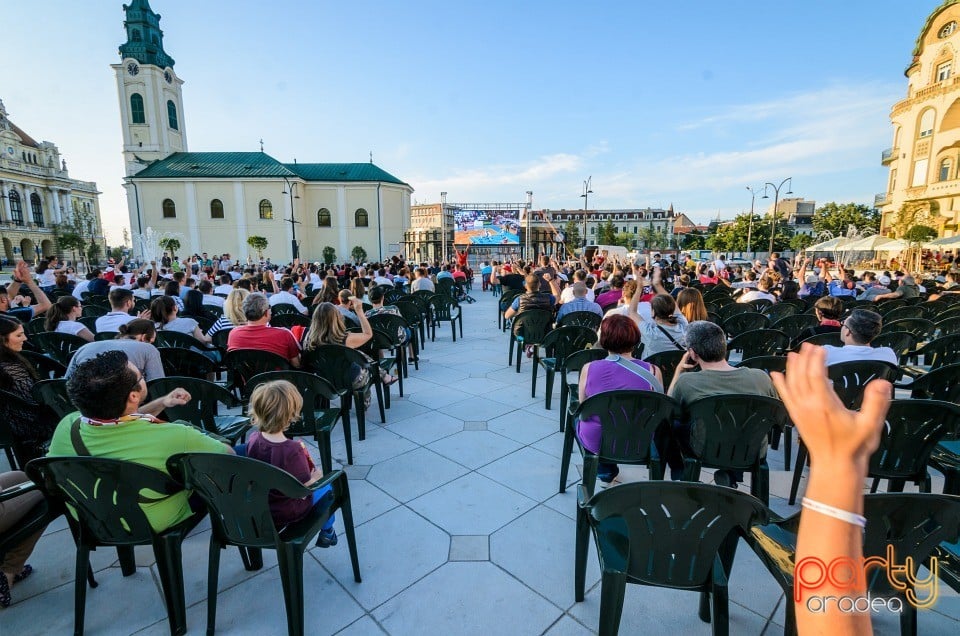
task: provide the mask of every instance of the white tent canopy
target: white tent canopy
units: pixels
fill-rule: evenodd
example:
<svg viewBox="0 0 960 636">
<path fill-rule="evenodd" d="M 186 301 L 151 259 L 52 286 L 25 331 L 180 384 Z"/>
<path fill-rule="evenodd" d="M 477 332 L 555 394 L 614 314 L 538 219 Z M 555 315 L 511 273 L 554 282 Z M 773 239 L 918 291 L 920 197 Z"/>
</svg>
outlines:
<svg viewBox="0 0 960 636">
<path fill-rule="evenodd" d="M 893 239 L 886 237 L 875 235 L 869 237 L 843 244 L 842 247 L 836 248 L 846 252 L 900 252 L 910 248 L 909 243 L 898 239 Z"/>
<path fill-rule="evenodd" d="M 847 241 L 846 237 L 841 236 L 830 239 L 814 245 L 808 246 L 804 251 L 811 252 L 816 252 L 833 251 L 839 249 L 843 243 Z"/>
<path fill-rule="evenodd" d="M 951 249 L 960 248 L 960 236 L 956 236 L 952 237 L 940 238 L 924 244 L 923 247 L 929 249 Z"/>
</svg>

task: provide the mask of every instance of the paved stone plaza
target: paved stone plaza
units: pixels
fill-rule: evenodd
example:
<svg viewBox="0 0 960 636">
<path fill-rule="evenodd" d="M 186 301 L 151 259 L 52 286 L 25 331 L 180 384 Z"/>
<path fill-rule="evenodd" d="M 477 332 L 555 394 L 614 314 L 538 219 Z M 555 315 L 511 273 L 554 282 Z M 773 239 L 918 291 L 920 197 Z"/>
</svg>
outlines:
<svg viewBox="0 0 960 636">
<path fill-rule="evenodd" d="M 452 344 L 448 324 L 438 327 L 437 340 L 423 351 L 420 371 L 411 368 L 403 399 L 394 395 L 386 426 L 368 422 L 366 441 L 354 443 L 355 465 L 345 467 L 350 479 L 363 583 L 354 583 L 345 540 L 331 549 L 310 549 L 305 557 L 306 627 L 307 634 L 574 635 L 595 633 L 599 611 L 599 569 L 592 544 L 585 603 L 574 603 L 573 583 L 575 487 L 557 495 L 562 437 L 556 395 L 551 412 L 544 409 L 542 371 L 536 399 L 530 397 L 530 362 L 525 359 L 519 376 L 507 364 L 507 336 L 496 329 L 495 299 L 476 290 L 477 304 L 465 305 L 464 338 Z M 62 517 L 49 528 L 30 559 L 37 573 L 13 589 L 14 605 L 0 612 L 0 634 L 68 634 L 73 626 L 74 545 Z M 121 577 L 115 551 L 102 549 L 91 556 L 100 586 L 87 592 L 86 634 L 169 634 L 169 630 L 151 549 L 138 547 L 139 569 L 133 577 Z M 265 551 L 263 570 L 246 573 L 234 548 L 222 555 L 217 629 L 220 634 L 284 634 L 286 626 L 281 586 L 274 553 Z M 741 542 L 730 583 L 730 634 L 782 634 L 785 601 L 779 587 L 747 546 Z M 710 634 L 710 626 L 698 620 L 696 593 L 628 586 L 620 633 Z M 206 621 L 206 577 L 209 523 L 204 522 L 183 545 L 188 624 L 192 633 L 203 633 Z M 960 634 L 960 597 L 944 586 L 936 610 L 919 612 L 920 634 Z M 785 504 L 790 482 L 779 451 L 770 451 L 771 506 L 784 516 L 799 509 Z M 874 620 L 876 634 L 899 634 L 895 615 Z M 333 443 L 334 461 L 346 462 L 340 426 Z M 645 479 L 645 469 L 623 468 L 623 480 Z M 942 490 L 942 479 L 934 478 L 934 493 Z M 571 469 L 571 485 L 579 481 L 579 472 Z M 371 419 L 378 422 L 375 403 Z"/>
</svg>

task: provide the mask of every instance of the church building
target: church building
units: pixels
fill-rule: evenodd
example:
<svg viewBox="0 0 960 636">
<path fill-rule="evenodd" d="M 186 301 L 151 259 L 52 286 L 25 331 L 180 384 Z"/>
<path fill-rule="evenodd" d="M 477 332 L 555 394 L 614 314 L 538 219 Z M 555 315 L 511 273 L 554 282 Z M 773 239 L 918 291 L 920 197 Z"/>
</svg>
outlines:
<svg viewBox="0 0 960 636">
<path fill-rule="evenodd" d="M 365 252 L 367 260 L 381 260 L 394 254 L 409 223 L 412 186 L 371 163 L 284 163 L 262 152 L 189 152 L 181 79 L 174 70 L 174 59 L 164 51 L 160 19 L 145 0 L 134 0 L 124 7 L 127 41 L 119 48 L 121 63 L 111 65 L 117 80 L 126 175 L 125 182 L 132 235 L 142 234 L 149 226 L 154 232 L 180 234 L 181 253 L 229 254 L 240 259 L 257 254 L 247 243 L 248 236 L 264 236 L 269 244 L 263 255 L 281 263 L 297 257 L 312 261 L 320 260 L 325 246 L 334 248 L 337 261 L 352 260 L 351 254 L 357 246 Z"/>
</svg>

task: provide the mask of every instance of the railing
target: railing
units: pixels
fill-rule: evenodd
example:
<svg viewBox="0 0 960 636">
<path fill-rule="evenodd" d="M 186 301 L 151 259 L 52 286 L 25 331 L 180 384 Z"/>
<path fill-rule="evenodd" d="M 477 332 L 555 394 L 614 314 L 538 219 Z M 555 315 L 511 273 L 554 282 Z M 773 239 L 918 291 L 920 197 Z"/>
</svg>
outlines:
<svg viewBox="0 0 960 636">
<path fill-rule="evenodd" d="M 889 202 L 889 195 L 886 193 L 875 194 L 874 205 L 876 207 L 881 207 Z"/>
<path fill-rule="evenodd" d="M 889 148 L 883 151 L 882 150 L 881 165 L 887 165 L 896 159 L 899 154 L 899 148 Z"/>
</svg>

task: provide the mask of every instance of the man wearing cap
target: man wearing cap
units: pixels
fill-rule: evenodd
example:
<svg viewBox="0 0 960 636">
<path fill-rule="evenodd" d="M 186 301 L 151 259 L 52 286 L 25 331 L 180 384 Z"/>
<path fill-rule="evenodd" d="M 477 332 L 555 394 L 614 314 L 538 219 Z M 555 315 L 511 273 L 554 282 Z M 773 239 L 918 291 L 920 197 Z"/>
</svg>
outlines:
<svg viewBox="0 0 960 636">
<path fill-rule="evenodd" d="M 920 290 L 916 283 L 915 277 L 907 273 L 903 278 L 895 291 L 876 296 L 873 300 L 878 301 L 901 298 L 906 299 L 917 298 L 920 294 Z"/>
<path fill-rule="evenodd" d="M 857 297 L 857 300 L 863 300 L 876 301 L 878 297 L 890 293 L 890 289 L 887 287 L 890 283 L 890 279 L 887 275 L 878 277 L 872 272 L 866 272 L 863 277 L 865 288 L 864 292 Z"/>
</svg>

